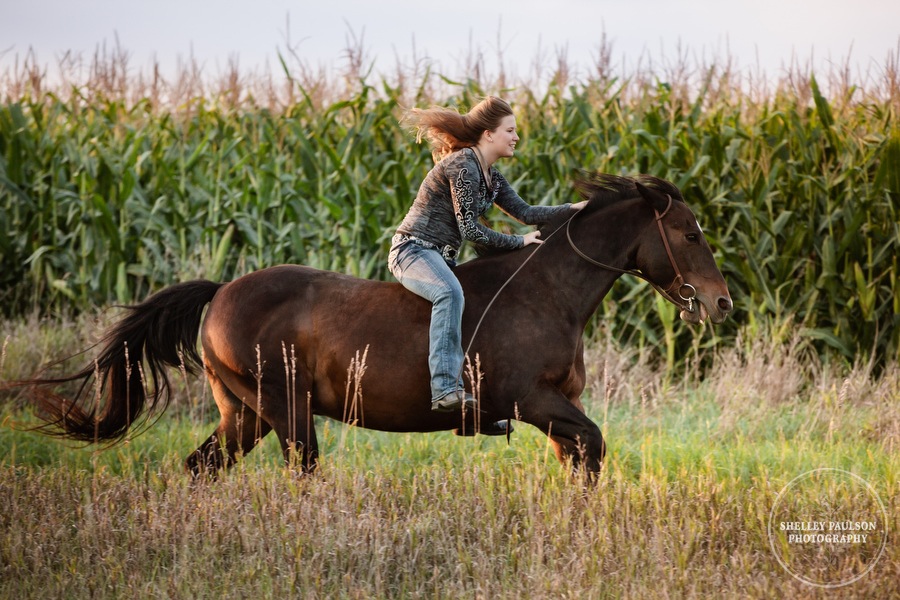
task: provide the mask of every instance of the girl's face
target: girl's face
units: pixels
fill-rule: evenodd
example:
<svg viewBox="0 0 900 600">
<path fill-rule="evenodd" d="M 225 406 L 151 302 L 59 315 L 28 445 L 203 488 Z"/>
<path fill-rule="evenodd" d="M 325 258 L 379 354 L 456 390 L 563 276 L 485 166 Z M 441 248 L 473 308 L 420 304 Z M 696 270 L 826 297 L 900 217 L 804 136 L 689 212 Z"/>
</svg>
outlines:
<svg viewBox="0 0 900 600">
<path fill-rule="evenodd" d="M 489 148 L 495 152 L 497 157 L 510 157 L 514 156 L 515 147 L 520 138 L 516 132 L 516 119 L 514 115 L 508 115 L 502 119 L 498 127 L 494 130 L 486 133 L 486 137 Z"/>
</svg>

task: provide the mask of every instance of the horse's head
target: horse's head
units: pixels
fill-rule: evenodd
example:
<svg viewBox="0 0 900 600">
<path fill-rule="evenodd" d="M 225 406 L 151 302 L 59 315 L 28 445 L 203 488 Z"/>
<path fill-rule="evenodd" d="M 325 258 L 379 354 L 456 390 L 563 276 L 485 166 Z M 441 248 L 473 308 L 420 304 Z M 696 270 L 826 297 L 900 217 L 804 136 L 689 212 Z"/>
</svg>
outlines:
<svg viewBox="0 0 900 600">
<path fill-rule="evenodd" d="M 651 177 L 641 177 L 634 181 L 640 195 L 654 211 L 656 223 L 645 230 L 640 241 L 636 259 L 638 268 L 670 301 L 682 308 L 680 316 L 685 322 L 702 323 L 708 316 L 714 324 L 723 322 L 733 309 L 733 304 L 724 278 L 716 264 L 710 247 L 693 213 L 681 199 L 677 188 L 669 182 Z"/>
</svg>

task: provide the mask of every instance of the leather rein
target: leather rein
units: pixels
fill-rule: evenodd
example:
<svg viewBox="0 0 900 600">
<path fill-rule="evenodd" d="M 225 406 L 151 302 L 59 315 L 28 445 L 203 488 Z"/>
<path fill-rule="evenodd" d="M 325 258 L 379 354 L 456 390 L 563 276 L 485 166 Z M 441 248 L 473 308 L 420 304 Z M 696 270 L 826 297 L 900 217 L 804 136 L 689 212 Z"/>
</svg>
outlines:
<svg viewBox="0 0 900 600">
<path fill-rule="evenodd" d="M 640 271 L 632 269 L 621 269 L 598 261 L 588 256 L 576 246 L 571 236 L 570 225 L 579 211 L 570 217 L 566 223 L 566 234 L 570 246 L 575 253 L 588 262 L 603 269 L 624 274 L 628 274 L 642 279 L 646 281 L 667 300 L 676 306 L 690 313 L 695 312 L 694 301 L 696 297 L 696 289 L 691 284 L 686 283 L 673 254 L 662 221 L 671 208 L 673 203 L 671 195 L 667 194 L 668 202 L 666 208 L 662 213 L 654 209 L 656 224 L 670 263 L 675 273 L 675 278 L 667 288 L 663 288 L 652 281 Z M 673 295 L 673 288 L 682 302 L 677 301 Z"/>
<path fill-rule="evenodd" d="M 670 210 L 673 202 L 671 196 L 667 194 L 668 202 L 666 209 L 661 213 L 654 208 L 657 226 L 670 262 L 676 275 L 672 283 L 668 288 L 664 289 L 652 281 L 645 275 L 639 271 L 631 269 L 621 269 L 598 261 L 588 256 L 577 247 L 572 238 L 570 230 L 571 223 L 581 210 L 576 211 L 564 223 L 560 225 L 543 240 L 545 242 L 551 238 L 564 226 L 570 247 L 579 256 L 588 262 L 603 269 L 624 274 L 628 274 L 645 280 L 666 299 L 676 306 L 690 313 L 695 312 L 694 301 L 696 297 L 696 289 L 692 285 L 685 282 L 671 249 L 665 230 L 662 225 L 662 220 Z M 534 256 L 542 246 L 538 245 L 533 250 L 505 282 L 501 285 L 485 308 L 476 324 L 471 338 L 465 350 L 465 355 L 468 356 L 478 332 L 488 312 L 503 290 Z M 670 291 L 677 285 L 677 293 L 682 302 L 675 299 Z"/>
</svg>

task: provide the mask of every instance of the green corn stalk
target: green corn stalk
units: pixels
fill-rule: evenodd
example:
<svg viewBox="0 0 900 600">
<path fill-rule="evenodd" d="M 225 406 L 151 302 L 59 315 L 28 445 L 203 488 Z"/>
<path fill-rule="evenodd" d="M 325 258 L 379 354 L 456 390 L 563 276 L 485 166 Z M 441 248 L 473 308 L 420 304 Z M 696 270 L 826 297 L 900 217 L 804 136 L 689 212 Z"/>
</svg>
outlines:
<svg viewBox="0 0 900 600">
<path fill-rule="evenodd" d="M 375 278 L 388 278 L 385 262 L 390 236 L 432 163 L 427 147 L 417 146 L 398 121 L 403 105 L 470 104 L 487 88 L 480 82 L 451 83 L 451 96 L 428 97 L 428 81 L 373 85 L 364 78 L 340 99 L 328 103 L 293 79 L 295 102 L 276 110 L 249 103 L 234 107 L 219 99 L 198 97 L 182 106 L 159 105 L 148 98 L 132 100 L 99 90 L 6 99 L 0 106 L 0 247 L 0 310 L 11 316 L 37 307 L 48 311 L 138 300 L 166 285 L 194 276 L 227 280 L 276 263 L 295 262 Z M 733 339 L 740 327 L 763 327 L 767 321 L 799 324 L 814 347 L 853 360 L 859 352 L 889 357 L 900 354 L 898 259 L 900 252 L 900 131 L 891 99 L 866 98 L 862 101 L 826 94 L 814 76 L 809 79 L 810 103 L 782 88 L 761 99 L 732 88 L 710 71 L 695 92 L 679 80 L 611 79 L 511 92 L 523 138 L 515 159 L 498 165 L 524 198 L 533 203 L 552 204 L 576 200 L 571 183 L 580 168 L 625 174 L 650 173 L 676 182 L 704 228 L 735 299 L 736 315 L 709 336 L 676 324 L 673 314 L 640 282 L 622 278 L 591 324 L 638 345 L 664 347 L 669 366 L 699 347 L 699 339 Z M 523 230 L 494 211 L 489 216 L 497 227 Z"/>
</svg>

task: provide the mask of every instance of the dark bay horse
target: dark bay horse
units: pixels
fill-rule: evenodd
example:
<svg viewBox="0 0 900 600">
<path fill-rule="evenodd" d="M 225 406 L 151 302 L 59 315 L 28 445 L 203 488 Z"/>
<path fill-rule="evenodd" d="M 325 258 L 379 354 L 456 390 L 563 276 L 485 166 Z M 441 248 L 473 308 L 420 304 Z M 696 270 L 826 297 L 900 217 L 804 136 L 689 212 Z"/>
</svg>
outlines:
<svg viewBox="0 0 900 600">
<path fill-rule="evenodd" d="M 462 332 L 471 357 L 478 356 L 483 376 L 479 384 L 480 410 L 463 415 L 431 412 L 427 357 L 430 304 L 394 283 L 365 280 L 302 266 L 282 265 L 254 272 L 226 284 L 200 280 L 173 285 L 128 309 L 128 313 L 104 338 L 105 346 L 94 363 L 72 376 L 23 382 L 41 386 L 80 381 L 80 390 L 71 401 L 53 393 L 36 394 L 48 432 L 86 441 L 120 440 L 146 409 L 165 407 L 170 394 L 166 366 L 204 368 L 222 419 L 217 428 L 185 462 L 190 473 L 212 475 L 255 447 L 260 439 L 274 429 L 287 460 L 297 459 L 305 472 L 316 468 L 318 446 L 312 415 L 320 415 L 374 429 L 397 432 L 478 428 L 480 423 L 513 418 L 535 426 L 548 435 L 559 459 L 593 474 L 600 470 L 606 448 L 598 426 L 585 416 L 580 397 L 585 385 L 582 336 L 587 322 L 622 271 L 637 271 L 680 308 L 683 321 L 721 323 L 733 308 L 729 292 L 696 219 L 673 184 L 647 176 L 630 178 L 593 174 L 579 183 L 578 189 L 589 202 L 586 207 L 542 228 L 543 244 L 475 259 L 455 268 L 467 298 Z M 100 377 L 103 401 L 96 399 L 90 380 Z M 197 351 L 198 329 L 204 354 Z"/>
</svg>

